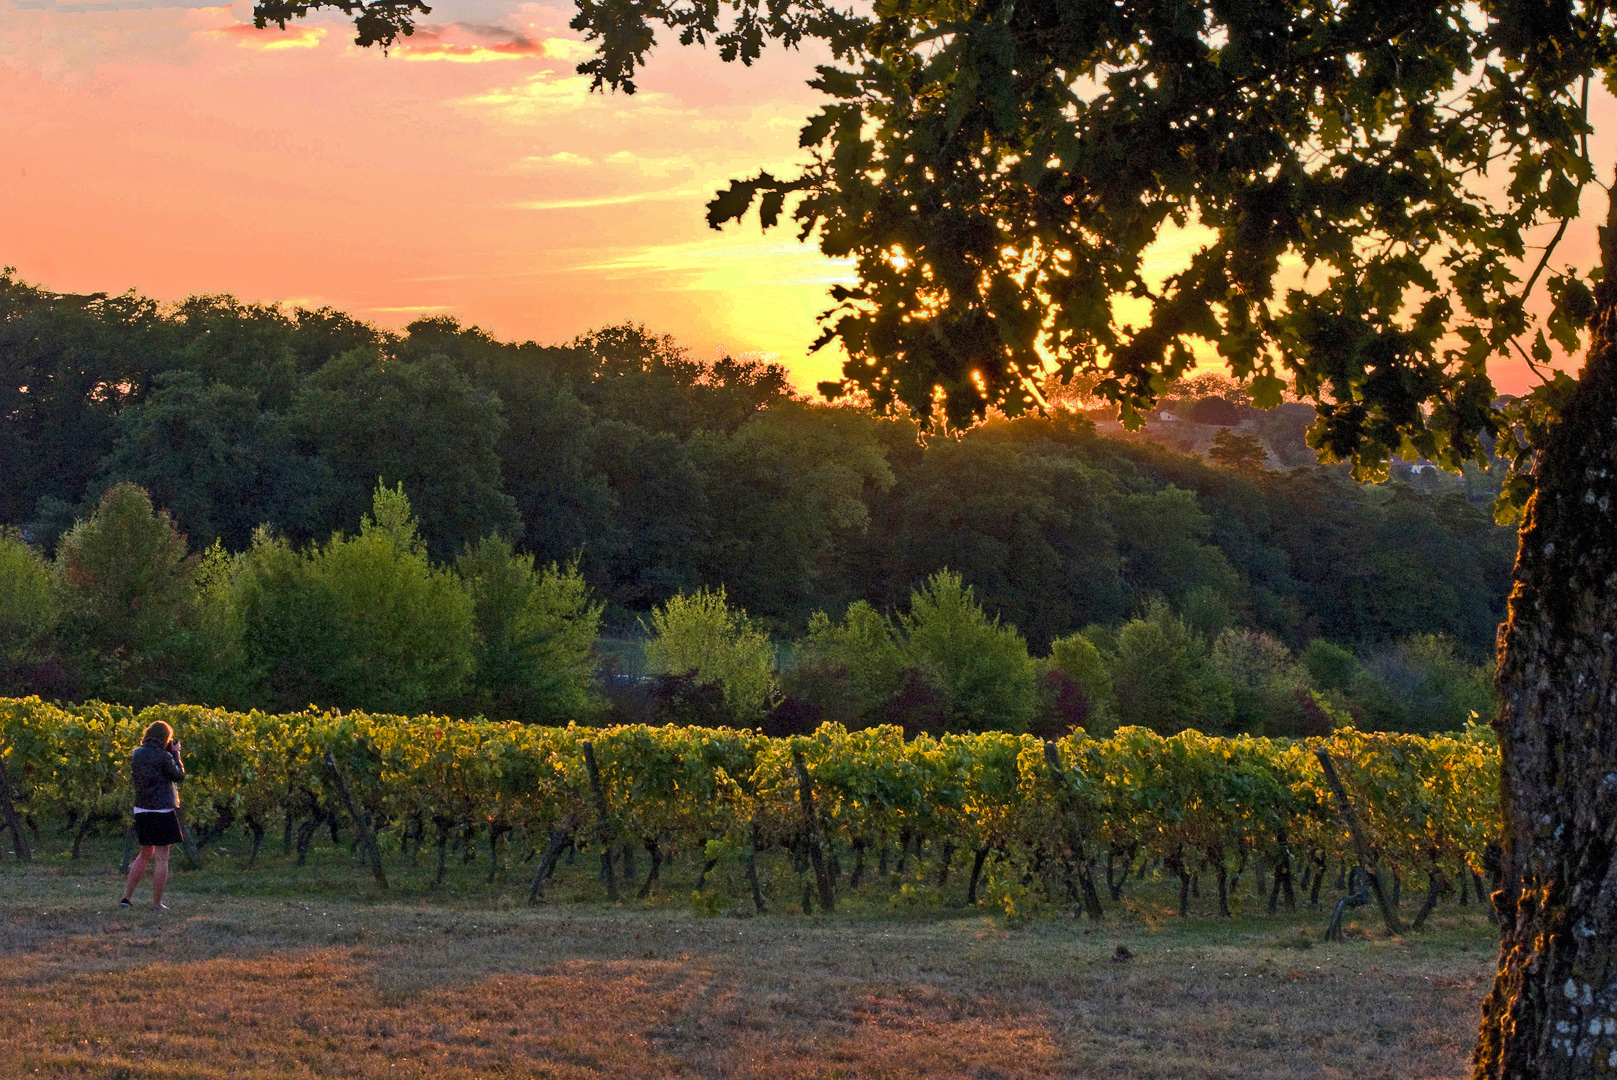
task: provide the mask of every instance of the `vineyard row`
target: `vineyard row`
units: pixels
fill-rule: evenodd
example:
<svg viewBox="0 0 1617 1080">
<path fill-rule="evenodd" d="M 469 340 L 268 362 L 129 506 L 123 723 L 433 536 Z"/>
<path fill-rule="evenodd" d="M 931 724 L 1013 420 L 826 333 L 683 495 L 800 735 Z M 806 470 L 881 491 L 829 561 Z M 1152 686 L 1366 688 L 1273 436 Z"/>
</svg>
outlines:
<svg viewBox="0 0 1617 1080">
<path fill-rule="evenodd" d="M 1188 730 L 1170 738 L 1132 727 L 1100 741 L 1076 732 L 1056 742 L 996 732 L 905 739 L 896 727 L 848 731 L 829 723 L 807 737 L 771 738 L 746 730 L 633 726 L 599 729 L 347 713 L 247 714 L 190 706 L 58 706 L 33 699 L 0 699 L 0 821 L 19 857 L 27 857 L 29 825 L 36 817 L 71 823 L 79 840 L 98 823 L 126 820 L 129 806 L 128 754 L 154 719 L 171 723 L 187 749 L 182 811 L 193 839 L 243 827 L 252 837 L 254 858 L 268 829 L 278 829 L 303 857 L 321 826 L 351 821 L 377 882 L 387 886 L 385 850 L 410 853 L 436 843 L 441 876 L 445 847 L 483 836 L 495 851 L 502 838 L 521 838 L 535 854 L 530 898 L 537 897 L 567 849 L 599 851 L 609 893 L 617 895 L 612 854 L 629 845 L 646 850 L 655 868 L 668 851 L 697 852 L 708 870 L 729 863 L 763 909 L 754 860 L 761 851 L 787 851 L 803 881 L 804 907 L 833 908 L 839 888 L 857 888 L 870 858 L 924 851 L 940 888 L 954 862 L 970 877 L 968 900 L 1017 915 L 1060 904 L 1100 917 L 1107 885 L 1114 900 L 1130 870 L 1149 864 L 1179 878 L 1182 910 L 1194 874 L 1216 884 L 1220 908 L 1227 911 L 1227 885 L 1250 866 L 1266 867 L 1273 879 L 1270 906 L 1319 889 L 1328 866 L 1364 868 L 1348 881 L 1425 883 L 1429 908 L 1453 884 L 1480 889 L 1497 831 L 1498 748 L 1487 728 L 1430 737 L 1341 731 L 1318 739 L 1218 738 Z"/>
</svg>

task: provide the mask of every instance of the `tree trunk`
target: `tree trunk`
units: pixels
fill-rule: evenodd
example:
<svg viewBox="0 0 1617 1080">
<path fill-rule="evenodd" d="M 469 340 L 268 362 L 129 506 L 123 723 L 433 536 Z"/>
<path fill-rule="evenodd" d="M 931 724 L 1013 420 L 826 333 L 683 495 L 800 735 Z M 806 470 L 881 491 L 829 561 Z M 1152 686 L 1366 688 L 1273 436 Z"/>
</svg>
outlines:
<svg viewBox="0 0 1617 1080">
<path fill-rule="evenodd" d="M 202 868 L 201 853 L 196 843 L 194 833 L 186 821 L 183 809 L 177 806 L 175 810 L 176 822 L 182 835 L 181 846 L 182 852 L 190 869 L 196 870 Z"/>
<path fill-rule="evenodd" d="M 31 852 L 25 836 L 21 822 L 13 804 L 3 756 L 0 756 L 0 813 L 4 818 L 3 824 L 12 834 L 15 857 L 20 861 L 30 861 Z"/>
<path fill-rule="evenodd" d="M 601 857 L 602 873 L 606 883 L 609 901 L 616 902 L 618 898 L 612 850 L 613 842 L 610 815 L 603 781 L 594 755 L 592 743 L 584 740 L 581 746 L 598 815 L 598 835 L 602 850 Z"/>
<path fill-rule="evenodd" d="M 829 913 L 834 911 L 835 904 L 833 887 L 824 863 L 821 831 L 814 806 L 812 780 L 801 752 L 793 750 L 793 766 L 798 782 L 801 809 L 804 815 L 805 829 L 804 836 L 813 869 L 822 910 Z"/>
<path fill-rule="evenodd" d="M 1108 889 L 1113 902 L 1120 902 L 1122 889 L 1131 874 L 1139 847 L 1138 843 L 1122 845 L 1114 844 L 1109 847 L 1106 868 L 1106 876 Z M 1113 857 L 1119 854 L 1123 856 L 1122 873 L 1114 878 Z"/>
<path fill-rule="evenodd" d="M 704 888 L 707 875 L 714 869 L 718 862 L 716 858 L 706 859 L 693 888 L 698 892 Z"/>
<path fill-rule="evenodd" d="M 553 871 L 559 855 L 571 836 L 577 824 L 576 817 L 571 817 L 552 832 L 546 852 L 540 860 L 530 887 L 528 898 L 529 905 L 536 904 L 541 897 L 544 881 Z"/>
<path fill-rule="evenodd" d="M 1090 918 L 1096 920 L 1103 918 L 1104 912 L 1095 884 L 1094 867 L 1094 859 L 1084 861 L 1080 866 L 1079 881 L 1085 914 Z"/>
<path fill-rule="evenodd" d="M 1501 629 L 1497 685 L 1503 706 L 1495 724 L 1501 746 L 1502 878 L 1493 902 L 1502 924 L 1499 971 L 1485 1007 L 1473 1064 L 1476 1078 L 1559 1078 L 1610 1075 L 1617 1070 L 1617 861 L 1612 827 L 1617 818 L 1617 672 L 1612 635 L 1617 634 L 1617 197 L 1615 193 L 1601 241 L 1605 273 L 1596 290 L 1596 311 L 1585 368 L 1538 452 L 1535 489 L 1523 519 L 1506 624 Z"/>
<path fill-rule="evenodd" d="M 1219 916 L 1227 918 L 1231 916 L 1228 901 L 1229 888 L 1228 883 L 1228 873 L 1221 845 L 1207 851 L 1208 859 L 1214 866 Z"/>
<path fill-rule="evenodd" d="M 317 814 L 314 818 L 299 827 L 296 839 L 296 867 L 303 867 L 306 863 L 307 858 L 312 845 L 313 836 L 323 822 L 323 818 Z"/>
<path fill-rule="evenodd" d="M 967 902 L 971 906 L 977 904 L 977 890 L 983 868 L 991 849 L 991 845 L 985 844 L 976 850 L 968 891 Z"/>
<path fill-rule="evenodd" d="M 355 823 L 363 848 L 369 856 L 370 867 L 377 883 L 384 891 L 389 887 L 374 833 L 367 818 L 363 814 L 350 789 L 332 751 L 328 749 L 325 754 L 325 761 L 335 781 L 338 792 Z"/>
<path fill-rule="evenodd" d="M 1387 933 L 1393 935 L 1402 932 L 1402 925 L 1380 882 L 1378 867 L 1371 848 L 1361 832 L 1355 808 L 1336 772 L 1328 751 L 1321 745 L 1314 748 L 1329 785 L 1335 796 L 1339 814 L 1348 830 L 1359 857 L 1359 866 L 1365 877 L 1371 894 L 1375 899 L 1382 914 Z"/>
<path fill-rule="evenodd" d="M 1412 929 L 1416 931 L 1422 930 L 1426 920 L 1435 908 L 1442 893 L 1444 885 L 1444 881 L 1435 856 L 1432 860 L 1429 876 L 1427 898 L 1412 923 Z"/>
<path fill-rule="evenodd" d="M 486 880 L 486 884 L 492 884 L 496 881 L 501 869 L 499 858 L 499 842 L 502 836 L 511 830 L 511 826 L 503 822 L 490 822 L 489 843 L 491 862 L 490 869 Z"/>
<path fill-rule="evenodd" d="M 1095 920 L 1103 919 L 1104 913 L 1094 883 L 1091 860 L 1087 857 L 1075 810 L 1072 805 L 1071 791 L 1066 782 L 1056 742 L 1046 739 L 1043 744 L 1046 765 L 1056 782 L 1059 804 L 1066 828 L 1069 857 L 1081 868 L 1079 881 L 1082 887 L 1082 903 L 1088 917 Z"/>
<path fill-rule="evenodd" d="M 80 849 L 83 838 L 98 819 L 94 814 L 85 816 L 74 837 L 71 848 L 71 858 L 77 860 L 80 856 Z"/>
<path fill-rule="evenodd" d="M 252 837 L 252 843 L 250 855 L 247 865 L 248 869 L 254 868 L 265 834 L 265 828 L 256 818 L 251 816 L 246 820 Z"/>
<path fill-rule="evenodd" d="M 759 828 L 755 818 L 750 827 L 750 842 L 746 863 L 746 876 L 752 892 L 756 914 L 765 915 L 766 907 L 757 871 L 756 859 L 759 843 Z"/>
<path fill-rule="evenodd" d="M 1183 917 L 1188 915 L 1188 906 L 1191 880 L 1191 876 L 1185 864 L 1183 850 L 1179 849 L 1172 855 L 1164 859 L 1164 865 L 1178 877 L 1180 887 L 1179 894 L 1179 909 L 1178 914 Z"/>
<path fill-rule="evenodd" d="M 660 846 L 654 838 L 643 841 L 651 863 L 645 882 L 636 897 L 646 900 L 659 877 L 662 860 Z"/>
<path fill-rule="evenodd" d="M 450 832 L 453 827 L 453 823 L 450 819 L 442 817 L 434 817 L 436 833 L 436 866 L 434 878 L 434 886 L 441 886 L 445 877 Z"/>
</svg>

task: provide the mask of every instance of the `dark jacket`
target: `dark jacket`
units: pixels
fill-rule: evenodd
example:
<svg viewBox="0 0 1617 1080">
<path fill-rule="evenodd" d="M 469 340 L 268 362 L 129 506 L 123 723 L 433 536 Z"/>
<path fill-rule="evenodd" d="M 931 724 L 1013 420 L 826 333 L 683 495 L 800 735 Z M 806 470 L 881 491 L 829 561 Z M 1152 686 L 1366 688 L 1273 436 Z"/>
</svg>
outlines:
<svg viewBox="0 0 1617 1080">
<path fill-rule="evenodd" d="M 131 758 L 133 784 L 135 792 L 135 806 L 142 809 L 166 810 L 178 808 L 177 783 L 183 781 L 185 773 L 178 755 L 159 747 L 143 744 L 133 751 Z"/>
</svg>

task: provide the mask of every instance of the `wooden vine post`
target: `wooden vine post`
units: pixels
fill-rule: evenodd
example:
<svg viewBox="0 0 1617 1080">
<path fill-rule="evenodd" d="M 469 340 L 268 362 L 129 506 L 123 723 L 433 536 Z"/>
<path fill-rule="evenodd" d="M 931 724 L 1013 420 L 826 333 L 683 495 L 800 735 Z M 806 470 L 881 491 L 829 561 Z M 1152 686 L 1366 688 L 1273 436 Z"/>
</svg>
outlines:
<svg viewBox="0 0 1617 1080">
<path fill-rule="evenodd" d="M 325 760 L 335 780 L 339 794 L 354 821 L 368 855 L 375 879 L 382 889 L 386 890 L 389 886 L 374 833 L 368 821 L 353 798 L 348 785 L 331 750 L 325 752 Z"/>
<path fill-rule="evenodd" d="M 821 906 L 827 912 L 834 911 L 835 897 L 832 883 L 825 864 L 822 835 L 814 808 L 812 779 L 801 751 L 794 749 L 792 753 L 794 771 L 797 777 L 801 804 L 805 820 L 805 832 L 808 849 L 814 872 Z"/>
<path fill-rule="evenodd" d="M 19 861 L 30 861 L 31 851 L 26 840 L 23 826 L 12 800 L 3 754 L 0 754 L 0 814 L 4 814 L 5 825 L 12 834 L 15 854 Z"/>
<path fill-rule="evenodd" d="M 613 839 L 605 790 L 591 741 L 582 741 L 581 746 L 599 819 L 598 839 L 601 845 L 602 870 L 605 877 L 609 899 L 615 903 L 618 899 L 615 869 L 613 863 Z"/>
<path fill-rule="evenodd" d="M 1350 833 L 1368 886 L 1380 909 L 1389 935 L 1401 933 L 1403 928 L 1396 912 L 1385 895 L 1369 846 L 1363 837 L 1355 809 L 1336 771 L 1328 750 L 1317 746 L 1315 752 L 1322 766 L 1327 782 L 1335 797 L 1339 813 Z"/>
</svg>

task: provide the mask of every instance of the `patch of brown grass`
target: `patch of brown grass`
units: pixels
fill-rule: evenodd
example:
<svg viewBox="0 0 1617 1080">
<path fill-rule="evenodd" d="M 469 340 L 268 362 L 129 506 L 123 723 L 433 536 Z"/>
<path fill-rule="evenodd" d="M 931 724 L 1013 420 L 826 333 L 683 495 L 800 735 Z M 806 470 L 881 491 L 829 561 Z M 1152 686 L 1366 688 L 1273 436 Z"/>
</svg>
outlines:
<svg viewBox="0 0 1617 1080">
<path fill-rule="evenodd" d="M 1455 922 L 1437 942 L 1364 940 L 1299 948 L 1298 924 L 1102 925 L 1052 921 L 1015 929 L 988 918 L 919 921 L 815 918 L 706 919 L 678 911 L 595 907 L 483 910 L 435 905 L 187 894 L 187 878 L 176 878 L 167 915 L 116 910 L 117 880 L 104 872 L 67 875 L 6 867 L 0 881 L 0 1076 L 115 1077 L 693 1077 L 868 1078 L 1217 1077 L 1428 1078 L 1461 1076 L 1493 961 L 1482 928 Z M 1111 961 L 1119 942 L 1137 957 L 1127 964 Z"/>
</svg>

